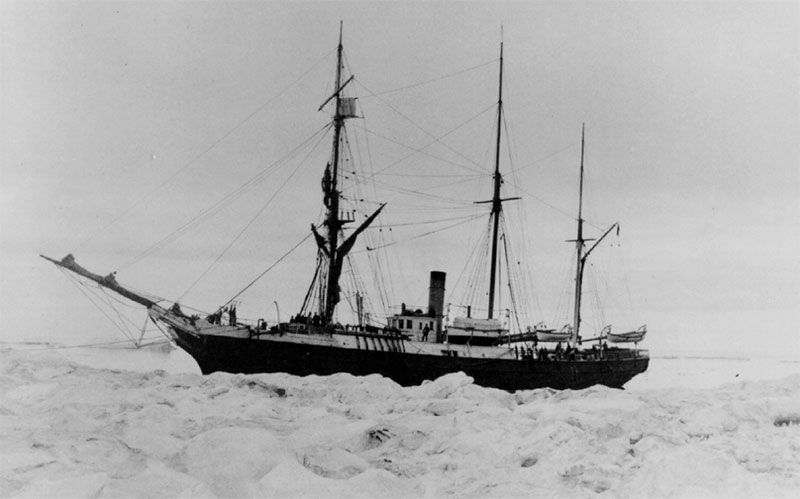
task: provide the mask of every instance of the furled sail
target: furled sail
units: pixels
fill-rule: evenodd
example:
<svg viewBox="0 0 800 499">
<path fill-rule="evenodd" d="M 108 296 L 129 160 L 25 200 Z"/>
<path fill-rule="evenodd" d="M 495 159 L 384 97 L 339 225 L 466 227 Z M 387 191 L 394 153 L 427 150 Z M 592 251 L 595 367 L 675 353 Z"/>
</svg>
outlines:
<svg viewBox="0 0 800 499">
<path fill-rule="evenodd" d="M 339 115 L 344 118 L 353 118 L 358 117 L 356 113 L 356 102 L 357 98 L 353 97 L 341 97 L 339 100 Z"/>
</svg>

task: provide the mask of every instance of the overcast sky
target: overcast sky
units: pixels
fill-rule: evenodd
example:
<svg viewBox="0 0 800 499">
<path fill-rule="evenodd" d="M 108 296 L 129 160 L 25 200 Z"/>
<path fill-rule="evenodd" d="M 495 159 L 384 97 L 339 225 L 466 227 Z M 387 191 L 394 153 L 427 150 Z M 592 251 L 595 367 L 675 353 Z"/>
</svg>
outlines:
<svg viewBox="0 0 800 499">
<path fill-rule="evenodd" d="M 505 51 L 504 194 L 523 198 L 505 207 L 517 259 L 529 267 L 534 315 L 551 323 L 561 319 L 571 280 L 569 269 L 575 225 L 581 123 L 587 126 L 585 215 L 589 238 L 619 220 L 622 230 L 592 255 L 599 279 L 590 284 L 621 328 L 648 324 L 652 352 L 800 353 L 800 177 L 800 12 L 797 2 L 23 2 L 2 2 L 2 169 L 0 207 L 3 336 L 71 341 L 115 335 L 113 327 L 39 252 L 59 258 L 72 251 L 80 263 L 101 274 L 117 269 L 119 281 L 173 300 L 187 293 L 182 302 L 212 311 L 297 244 L 320 219 L 319 181 L 330 147 L 330 137 L 316 136 L 331 116 L 316 109 L 331 93 L 339 20 L 343 20 L 346 63 L 357 79 L 350 89 L 365 119 L 349 122 L 355 158 L 377 174 L 376 201 L 386 201 L 385 234 L 369 236 L 389 243 L 390 305 L 426 303 L 428 271 L 446 270 L 451 299 L 484 219 L 415 239 L 481 212 L 472 202 L 490 196 L 501 25 Z M 311 239 L 264 279 L 242 303 L 249 317 L 275 317 L 273 301 L 278 301 L 285 318 L 298 310 L 313 272 L 315 250 Z M 138 260 L 137 256 L 233 191 L 242 194 L 159 251 Z M 194 281 L 252 219 L 248 229 L 197 286 Z M 236 191 L 250 179 L 259 179 L 250 191 Z M 450 218 L 450 223 L 407 225 Z M 303 143 L 301 154 L 282 161 Z M 375 280 L 365 265 L 362 279 Z"/>
</svg>

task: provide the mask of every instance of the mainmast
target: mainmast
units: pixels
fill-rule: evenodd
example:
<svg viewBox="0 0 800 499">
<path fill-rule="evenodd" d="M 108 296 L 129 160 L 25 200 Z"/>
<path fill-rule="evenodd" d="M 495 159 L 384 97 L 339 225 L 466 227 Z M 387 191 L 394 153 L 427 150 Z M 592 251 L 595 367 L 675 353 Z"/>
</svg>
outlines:
<svg viewBox="0 0 800 499">
<path fill-rule="evenodd" d="M 584 260 L 583 251 L 585 240 L 583 236 L 582 201 L 584 169 L 585 131 L 585 125 L 582 125 L 581 152 L 579 194 L 579 206 L 576 244 L 577 262 L 576 268 L 573 331 L 570 342 L 574 348 L 579 335 L 582 286 L 582 280 Z"/>
<path fill-rule="evenodd" d="M 493 187 L 493 198 L 488 201 L 480 201 L 476 203 L 492 203 L 492 208 L 490 216 L 493 224 L 492 231 L 492 242 L 488 310 L 488 319 L 493 318 L 495 296 L 495 292 L 498 270 L 497 271 L 498 260 L 498 247 L 500 216 L 502 209 L 502 203 L 506 201 L 520 199 L 519 197 L 501 198 L 500 194 L 502 182 L 502 176 L 500 173 L 500 159 L 501 137 L 503 110 L 502 90 L 503 86 L 503 43 L 501 40 L 500 49 L 500 60 L 497 121 L 496 144 L 495 167 L 493 178 L 494 182 Z"/>
<path fill-rule="evenodd" d="M 493 318 L 494 303 L 496 282 L 499 221 L 500 214 L 502 210 L 502 201 L 500 197 L 500 190 L 502 179 L 499 169 L 500 163 L 501 132 L 503 103 L 502 99 L 503 75 L 503 43 L 501 40 L 500 49 L 500 59 L 499 82 L 497 123 L 496 146 L 494 184 L 491 215 L 493 220 L 493 226 L 490 276 L 488 310 L 488 319 Z"/>
</svg>

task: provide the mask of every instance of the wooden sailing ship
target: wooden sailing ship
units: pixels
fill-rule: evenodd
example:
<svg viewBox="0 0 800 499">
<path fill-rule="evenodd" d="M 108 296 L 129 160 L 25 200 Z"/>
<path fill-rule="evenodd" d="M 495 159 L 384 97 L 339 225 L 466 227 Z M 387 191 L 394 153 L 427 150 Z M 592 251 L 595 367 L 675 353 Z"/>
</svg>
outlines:
<svg viewBox="0 0 800 499">
<path fill-rule="evenodd" d="M 340 32 L 333 94 L 319 108 L 333 104 L 333 145 L 329 163 L 325 167 L 322 178 L 324 222 L 311 228 L 317 247 L 317 263 L 309 290 L 300 311 L 288 321 L 269 324 L 262 320 L 254 324 L 239 320 L 230 305 L 204 317 L 184 314 L 177 303 L 170 305 L 150 298 L 119 284 L 113 274 L 104 277 L 80 266 L 71 254 L 60 260 L 42 256 L 55 264 L 145 307 L 154 322 L 165 325 L 175 343 L 193 357 L 204 374 L 216 372 L 249 373 L 282 372 L 298 375 L 325 375 L 342 372 L 358 375 L 381 374 L 403 385 L 414 385 L 453 372 L 464 372 L 481 385 L 509 390 L 541 388 L 577 389 L 599 384 L 618 388 L 649 367 L 648 351 L 635 348 L 582 348 L 580 338 L 581 279 L 585 260 L 610 229 L 585 253 L 581 214 L 578 219 L 578 273 L 576 277 L 574 321 L 566 336 L 545 328 L 530 328 L 527 332 L 512 334 L 494 314 L 498 253 L 498 225 L 503 203 L 513 198 L 501 198 L 500 145 L 501 135 L 503 59 L 501 43 L 497 136 L 492 200 L 479 202 L 491 204 L 490 216 L 493 221 L 488 313 L 486 318 L 458 317 L 444 325 L 444 273 L 432 271 L 428 310 L 409 310 L 404 308 L 380 326 L 366 324 L 360 319 L 355 325 L 340 325 L 334 317 L 340 298 L 339 284 L 344 263 L 360 234 L 371 225 L 385 207 L 383 203 L 347 234 L 342 229 L 354 219 L 343 214 L 340 205 L 341 158 L 342 134 L 347 120 L 356 116 L 354 99 L 343 95 L 343 91 L 352 80 L 343 78 L 342 40 Z M 570 343 L 566 351 L 538 349 L 538 343 L 554 339 Z M 220 316 L 223 310 L 228 312 L 227 321 Z M 581 194 L 583 164 L 581 159 Z"/>
</svg>

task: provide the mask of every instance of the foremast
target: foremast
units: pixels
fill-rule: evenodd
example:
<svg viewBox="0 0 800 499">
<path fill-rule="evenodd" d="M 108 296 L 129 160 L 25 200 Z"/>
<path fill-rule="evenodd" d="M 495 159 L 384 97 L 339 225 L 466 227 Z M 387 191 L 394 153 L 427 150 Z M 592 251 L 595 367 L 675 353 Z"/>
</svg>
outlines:
<svg viewBox="0 0 800 499">
<path fill-rule="evenodd" d="M 343 50 L 342 39 L 342 25 L 340 21 L 340 33 L 337 49 L 337 61 L 335 85 L 335 108 L 333 120 L 334 129 L 333 144 L 333 156 L 331 166 L 330 181 L 327 185 L 328 189 L 324 194 L 327 201 L 327 211 L 325 223 L 327 227 L 327 239 L 330 262 L 324 298 L 320 305 L 322 317 L 330 318 L 338 298 L 336 294 L 338 285 L 338 275 L 332 271 L 338 256 L 338 235 L 343 223 L 339 216 L 338 167 L 339 163 L 341 132 L 345 119 L 341 111 L 341 92 L 342 54 Z"/>
<path fill-rule="evenodd" d="M 496 284 L 497 262 L 497 253 L 500 211 L 502 211 L 502 201 L 500 197 L 500 188 L 502 180 L 499 169 L 500 162 L 501 129 L 503 106 L 502 94 L 503 72 L 503 42 L 501 42 L 500 53 L 500 59 L 497 124 L 495 164 L 493 197 L 492 202 L 492 213 L 493 225 L 492 244 L 488 309 L 488 319 L 493 318 L 494 302 L 494 297 Z"/>
<path fill-rule="evenodd" d="M 342 90 L 353 80 L 352 76 L 342 84 L 343 55 L 342 32 L 342 23 L 340 22 L 339 42 L 337 48 L 337 61 L 335 81 L 335 92 L 320 106 L 320 110 L 330 102 L 334 101 L 333 130 L 333 140 L 331 160 L 326 167 L 323 177 L 322 184 L 326 214 L 323 224 L 326 228 L 324 235 L 320 235 L 316 227 L 311 225 L 319 248 L 319 255 L 317 272 L 322 288 L 319 294 L 317 312 L 323 323 L 330 323 L 339 299 L 339 282 L 345 258 L 355 243 L 358 235 L 371 224 L 383 208 L 384 203 L 351 234 L 340 243 L 340 234 L 345 224 L 354 220 L 341 217 L 340 208 L 340 192 L 338 186 L 342 136 L 346 119 L 355 117 L 355 99 L 342 97 Z"/>
</svg>

